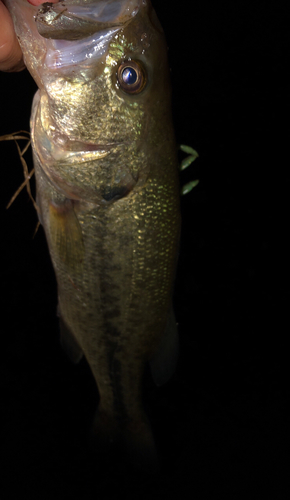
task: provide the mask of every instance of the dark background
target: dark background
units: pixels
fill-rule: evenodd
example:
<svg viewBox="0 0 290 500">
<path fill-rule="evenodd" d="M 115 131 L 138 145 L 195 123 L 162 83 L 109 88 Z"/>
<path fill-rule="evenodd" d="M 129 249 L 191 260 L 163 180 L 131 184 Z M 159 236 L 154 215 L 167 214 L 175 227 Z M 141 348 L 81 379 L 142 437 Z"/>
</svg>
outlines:
<svg viewBox="0 0 290 500">
<path fill-rule="evenodd" d="M 1 359 L 0 368 L 2 484 L 5 488 L 5 499 L 19 494 L 41 499 L 86 498 L 117 498 L 122 492 L 135 498 L 159 498 L 191 494 L 198 498 L 262 498 L 263 491 L 273 498 L 288 498 L 289 429 L 288 346 L 289 322 L 286 313 L 288 290 L 288 242 L 289 136 L 289 4 L 285 1 L 269 4 L 258 1 L 179 1 L 176 6 L 161 0 L 155 0 L 154 4 L 168 41 L 173 91 L 173 110 L 177 141 L 195 147 L 201 157 L 181 176 L 181 185 L 194 178 L 200 179 L 199 185 L 181 200 L 183 222 L 180 255 L 175 291 L 175 307 L 180 335 L 181 353 L 177 371 L 171 382 L 152 396 L 151 420 L 164 465 L 159 479 L 155 485 L 130 483 L 124 486 L 118 474 L 108 466 L 101 473 L 83 447 L 83 437 L 94 412 L 97 397 L 94 382 L 85 361 L 76 367 L 70 363 L 60 349 L 56 313 L 56 285 L 42 229 L 33 237 L 37 219 L 32 205 L 24 191 L 7 212 L 4 207 L 23 180 L 22 168 L 14 143 L 0 143 L 1 187 Z M 27 72 L 0 75 L 0 135 L 28 128 L 31 102 L 36 86 Z M 25 156 L 31 167 L 31 151 Z"/>
</svg>

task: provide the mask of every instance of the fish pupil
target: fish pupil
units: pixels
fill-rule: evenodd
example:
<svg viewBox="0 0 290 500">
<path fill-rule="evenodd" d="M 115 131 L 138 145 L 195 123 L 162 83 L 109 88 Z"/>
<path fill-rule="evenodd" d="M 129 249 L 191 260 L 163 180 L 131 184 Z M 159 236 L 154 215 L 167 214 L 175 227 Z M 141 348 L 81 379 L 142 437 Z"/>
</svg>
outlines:
<svg viewBox="0 0 290 500">
<path fill-rule="evenodd" d="M 137 73 L 134 69 L 130 67 L 126 67 L 123 71 L 122 74 L 122 78 L 124 83 L 128 85 L 132 85 L 132 84 L 136 83 L 137 79 Z"/>
</svg>

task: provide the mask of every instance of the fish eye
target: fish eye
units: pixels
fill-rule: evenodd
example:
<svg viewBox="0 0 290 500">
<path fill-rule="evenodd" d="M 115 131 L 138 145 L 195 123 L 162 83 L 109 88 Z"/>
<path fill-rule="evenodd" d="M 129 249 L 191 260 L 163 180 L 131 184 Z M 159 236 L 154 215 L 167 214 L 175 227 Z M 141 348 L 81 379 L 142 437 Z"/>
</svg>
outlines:
<svg viewBox="0 0 290 500">
<path fill-rule="evenodd" d="M 123 91 L 130 94 L 136 94 L 141 92 L 144 88 L 147 80 L 145 71 L 142 64 L 138 61 L 129 60 L 124 62 L 118 67 L 117 74 L 117 78 L 120 86 Z"/>
</svg>

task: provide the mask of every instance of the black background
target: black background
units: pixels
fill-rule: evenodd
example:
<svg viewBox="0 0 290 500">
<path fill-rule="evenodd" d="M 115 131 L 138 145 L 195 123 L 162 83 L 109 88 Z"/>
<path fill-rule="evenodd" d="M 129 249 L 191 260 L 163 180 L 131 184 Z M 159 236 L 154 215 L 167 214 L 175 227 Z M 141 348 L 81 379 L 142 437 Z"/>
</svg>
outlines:
<svg viewBox="0 0 290 500">
<path fill-rule="evenodd" d="M 1 193 L 1 353 L 0 376 L 1 406 L 1 473 L 6 499 L 18 494 L 44 499 L 85 498 L 112 498 L 123 493 L 138 498 L 182 497 L 189 493 L 198 498 L 261 498 L 264 491 L 275 498 L 287 498 L 288 484 L 289 439 L 288 336 L 288 246 L 289 210 L 287 201 L 289 185 L 289 4 L 285 1 L 269 4 L 255 0 L 178 2 L 174 5 L 161 0 L 155 0 L 154 5 L 167 37 L 173 89 L 173 110 L 177 141 L 195 147 L 201 157 L 181 176 L 181 185 L 194 178 L 200 179 L 199 185 L 181 200 L 183 222 L 180 255 L 175 291 L 175 307 L 180 335 L 181 353 L 177 371 L 171 382 L 153 396 L 150 416 L 164 466 L 155 485 L 131 482 L 125 486 L 116 472 L 109 466 L 100 471 L 86 453 L 82 440 L 95 408 L 97 397 L 95 385 L 85 361 L 74 367 L 60 350 L 56 312 L 56 284 L 42 229 L 32 239 L 38 218 L 24 190 L 7 212 L 4 207 L 23 180 L 22 168 L 14 143 L 0 143 Z M 0 74 L 0 135 L 28 128 L 31 102 L 36 89 L 28 71 L 17 74 Z M 32 167 L 29 151 L 25 157 Z"/>
</svg>

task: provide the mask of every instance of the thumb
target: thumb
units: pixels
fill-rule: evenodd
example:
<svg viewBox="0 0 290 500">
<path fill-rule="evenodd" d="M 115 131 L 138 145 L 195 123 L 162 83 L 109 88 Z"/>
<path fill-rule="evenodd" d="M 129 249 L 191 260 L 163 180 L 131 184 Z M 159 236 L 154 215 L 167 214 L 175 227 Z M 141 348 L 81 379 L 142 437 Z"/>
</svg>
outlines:
<svg viewBox="0 0 290 500">
<path fill-rule="evenodd" d="M 5 71 L 18 71 L 22 70 L 25 66 L 23 62 L 22 56 L 22 52 L 17 39 L 14 29 L 13 23 L 9 13 L 7 9 L 0 0 L 0 70 Z"/>
</svg>

